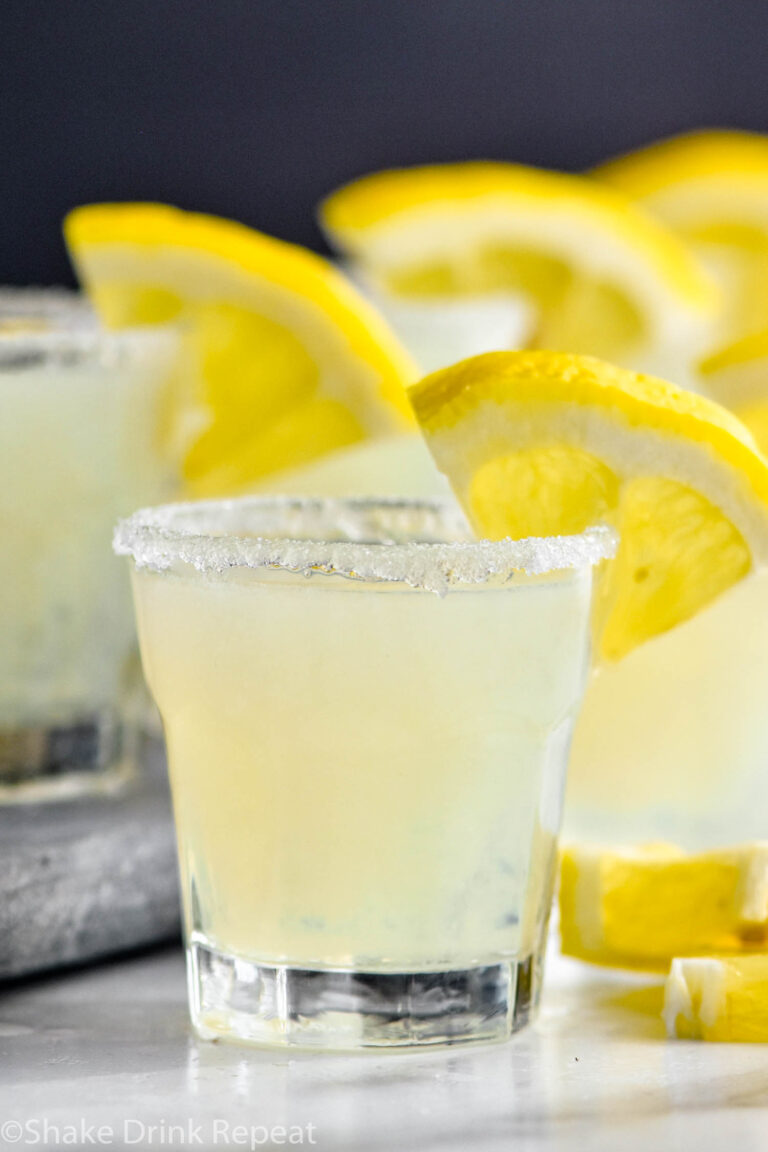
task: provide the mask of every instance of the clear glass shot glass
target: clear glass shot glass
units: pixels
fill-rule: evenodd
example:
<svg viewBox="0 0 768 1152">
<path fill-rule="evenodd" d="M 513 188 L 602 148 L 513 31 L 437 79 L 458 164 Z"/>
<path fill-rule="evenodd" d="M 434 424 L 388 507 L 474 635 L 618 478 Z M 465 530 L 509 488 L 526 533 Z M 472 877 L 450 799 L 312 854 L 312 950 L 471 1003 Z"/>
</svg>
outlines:
<svg viewBox="0 0 768 1152">
<path fill-rule="evenodd" d="M 337 1049 L 424 1045 L 504 1038 L 531 1018 L 538 1000 L 569 742 L 587 671 L 592 565 L 612 550 L 612 536 L 601 528 L 558 540 L 469 541 L 463 517 L 448 503 L 393 500 L 341 500 L 276 497 L 173 505 L 139 512 L 116 529 L 115 550 L 132 558 L 134 594 L 145 674 L 165 724 L 180 859 L 192 1021 L 201 1037 Z"/>
<path fill-rule="evenodd" d="M 37 288 L 0 286 L 0 333 L 40 331 L 61 326 L 94 329 L 98 327 L 98 319 L 86 297 L 77 291 L 61 287 Z"/>
<path fill-rule="evenodd" d="M 531 312 L 519 297 L 512 294 L 490 293 L 443 299 L 439 298 L 398 296 L 381 288 L 368 287 L 366 292 L 414 358 L 424 374 L 446 367 L 460 360 L 487 352 L 525 346 L 531 327 Z"/>
<path fill-rule="evenodd" d="M 396 293 L 364 270 L 349 263 L 342 263 L 341 267 L 378 309 L 415 360 L 421 371 L 425 374 L 450 365 L 460 360 L 486 352 L 525 346 L 530 339 L 534 325 L 534 309 L 521 294 L 508 291 L 469 292 L 452 296 Z"/>
<path fill-rule="evenodd" d="M 768 571 L 758 571 L 748 576 L 690 620 L 640 646 L 616 664 L 602 666 L 590 682 L 575 734 L 569 776 L 564 832 L 569 838 L 606 843 L 636 843 L 665 840 L 694 851 L 767 838 L 768 820 Z"/>
<path fill-rule="evenodd" d="M 131 668 L 135 668 L 135 635 L 128 579 L 109 547 L 114 520 L 144 502 L 172 497 L 179 476 L 167 439 L 170 398 L 177 372 L 178 338 L 171 330 L 150 329 L 107 332 L 100 329 L 88 308 L 74 293 L 0 293 L 0 736 L 0 802 L 35 801 L 102 789 L 123 780 L 131 760 L 131 726 L 128 718 Z"/>
</svg>

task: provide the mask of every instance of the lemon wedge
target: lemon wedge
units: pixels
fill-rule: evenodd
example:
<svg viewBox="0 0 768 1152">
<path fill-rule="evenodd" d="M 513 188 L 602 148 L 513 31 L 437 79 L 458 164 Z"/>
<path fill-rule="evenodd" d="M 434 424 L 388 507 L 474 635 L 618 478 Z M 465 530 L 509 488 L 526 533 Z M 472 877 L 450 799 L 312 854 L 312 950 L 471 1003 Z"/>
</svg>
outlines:
<svg viewBox="0 0 768 1152">
<path fill-rule="evenodd" d="M 620 532 L 620 548 L 603 581 L 598 612 L 599 654 L 605 660 L 617 660 L 641 642 L 681 624 L 767 559 L 768 551 L 768 463 L 760 456 L 747 429 L 730 413 L 710 400 L 651 377 L 641 376 L 588 357 L 538 351 L 489 353 L 433 374 L 410 389 L 411 402 L 437 465 L 447 476 L 477 535 L 493 538 L 572 534 L 600 521 L 612 523 Z"/>
<path fill-rule="evenodd" d="M 559 896 L 562 950 L 565 954 L 600 964 L 665 971 L 675 956 L 744 951 L 768 944 L 768 843 L 753 843 L 729 849 L 689 855 L 673 845 L 659 844 L 636 847 L 612 847 L 581 843 L 567 846 L 562 851 Z"/>
<path fill-rule="evenodd" d="M 611 161 L 594 170 L 592 174 L 646 208 L 683 237 L 722 286 L 725 305 L 719 343 L 765 327 L 768 310 L 768 137 L 736 130 L 706 130 L 667 139 Z"/>
<path fill-rule="evenodd" d="M 675 958 L 666 981 L 663 1012 L 668 1035 L 673 1038 L 729 1042 L 768 1042 L 768 953 L 735 957 Z"/>
<path fill-rule="evenodd" d="M 702 391 L 736 414 L 750 430 L 763 453 L 768 452 L 768 328 L 743 337 L 714 352 L 699 363 L 700 386 Z"/>
<path fill-rule="evenodd" d="M 192 495 L 213 495 L 247 486 L 265 475 L 292 467 L 371 437 L 391 435 L 413 427 L 404 385 L 415 377 L 414 365 L 375 310 L 332 265 L 304 249 L 275 240 L 237 223 L 156 204 L 106 204 L 77 208 L 65 220 L 65 234 L 77 271 L 103 321 L 111 327 L 178 321 L 188 329 L 200 377 L 182 402 L 192 434 L 184 465 L 186 486 Z"/>
<path fill-rule="evenodd" d="M 405 298 L 446 300 L 492 293 L 517 292 L 534 301 L 538 316 L 534 344 L 598 355 L 636 367 L 685 370 L 693 348 L 701 350 L 718 301 L 714 286 L 678 238 L 613 190 L 583 178 L 506 163 L 474 162 L 380 172 L 363 178 L 332 193 L 321 206 L 320 219 L 330 239 L 377 288 Z"/>
</svg>

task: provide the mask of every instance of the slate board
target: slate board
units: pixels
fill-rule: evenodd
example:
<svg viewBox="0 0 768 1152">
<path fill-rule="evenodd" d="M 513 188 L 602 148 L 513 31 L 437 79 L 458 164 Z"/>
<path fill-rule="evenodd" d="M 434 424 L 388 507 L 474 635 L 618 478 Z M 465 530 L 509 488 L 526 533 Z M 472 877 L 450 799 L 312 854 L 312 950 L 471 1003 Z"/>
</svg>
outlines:
<svg viewBox="0 0 768 1152">
<path fill-rule="evenodd" d="M 147 742 L 140 772 L 117 794 L 38 804 L 0 806 L 0 980 L 83 962 L 178 937 L 180 929 L 179 898 L 174 836 L 163 750 L 159 741 Z"/>
</svg>

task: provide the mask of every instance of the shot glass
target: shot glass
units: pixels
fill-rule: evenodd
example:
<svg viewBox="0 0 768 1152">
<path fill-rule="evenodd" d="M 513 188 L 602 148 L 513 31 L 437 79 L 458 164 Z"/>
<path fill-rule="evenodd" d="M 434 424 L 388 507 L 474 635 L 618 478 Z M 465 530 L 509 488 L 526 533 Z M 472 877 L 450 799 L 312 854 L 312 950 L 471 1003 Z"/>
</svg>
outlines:
<svg viewBox="0 0 768 1152">
<path fill-rule="evenodd" d="M 94 329 L 98 327 L 98 321 L 95 313 L 84 295 L 71 289 L 61 288 L 33 288 L 2 286 L 0 290 L 0 333 L 38 331 L 62 326 Z"/>
<path fill-rule="evenodd" d="M 564 832 L 569 838 L 621 844 L 665 840 L 694 851 L 767 838 L 768 817 L 768 571 L 751 574 L 687 622 L 637 648 L 618 663 L 601 667 L 590 683 L 574 737 Z"/>
<path fill-rule="evenodd" d="M 487 352 L 525 346 L 533 327 L 533 311 L 520 296 L 509 293 L 481 293 L 452 297 L 409 296 L 396 294 L 356 273 L 354 278 L 385 318 L 425 374 L 472 356 Z"/>
<path fill-rule="evenodd" d="M 199 1035 L 268 1044 L 344 1049 L 429 1045 L 505 1038 L 529 1019 L 537 1006 L 569 742 L 586 677 L 592 566 L 613 548 L 606 529 L 554 540 L 469 542 L 461 514 L 444 502 L 273 498 L 172 505 L 138 512 L 116 529 L 115 550 L 130 557 L 144 670 L 163 719 L 169 758 L 183 891 L 191 1019 Z"/>
<path fill-rule="evenodd" d="M 131 730 L 127 718 L 127 697 L 135 640 L 129 581 L 109 546 L 115 518 L 145 501 L 171 498 L 178 475 L 165 439 L 170 392 L 176 372 L 178 340 L 170 330 L 150 329 L 109 333 L 100 329 L 89 309 L 73 293 L 1 293 L 0 298 L 0 709 L 0 802 L 39 800 L 103 789 L 123 778 L 130 761 Z"/>
</svg>

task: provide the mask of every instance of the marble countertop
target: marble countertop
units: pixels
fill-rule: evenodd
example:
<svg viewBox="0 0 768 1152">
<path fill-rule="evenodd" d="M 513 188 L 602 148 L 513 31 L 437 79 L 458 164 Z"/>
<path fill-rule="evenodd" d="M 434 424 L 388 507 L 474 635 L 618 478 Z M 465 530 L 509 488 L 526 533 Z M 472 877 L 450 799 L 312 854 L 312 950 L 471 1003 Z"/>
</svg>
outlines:
<svg viewBox="0 0 768 1152">
<path fill-rule="evenodd" d="M 733 1145 L 747 1152 L 768 1148 L 768 1046 L 667 1042 L 657 1015 L 661 993 L 646 978 L 594 970 L 557 957 L 551 959 L 542 1013 L 536 1025 L 503 1045 L 403 1054 L 344 1056 L 273 1052 L 195 1041 L 187 1028 L 183 959 L 176 947 L 79 971 L 5 987 L 0 996 L 0 1146 L 187 1148 L 314 1146 L 321 1150 L 457 1149 L 478 1152 L 557 1149 L 602 1152 L 661 1152 L 679 1149 L 718 1152 Z"/>
</svg>

